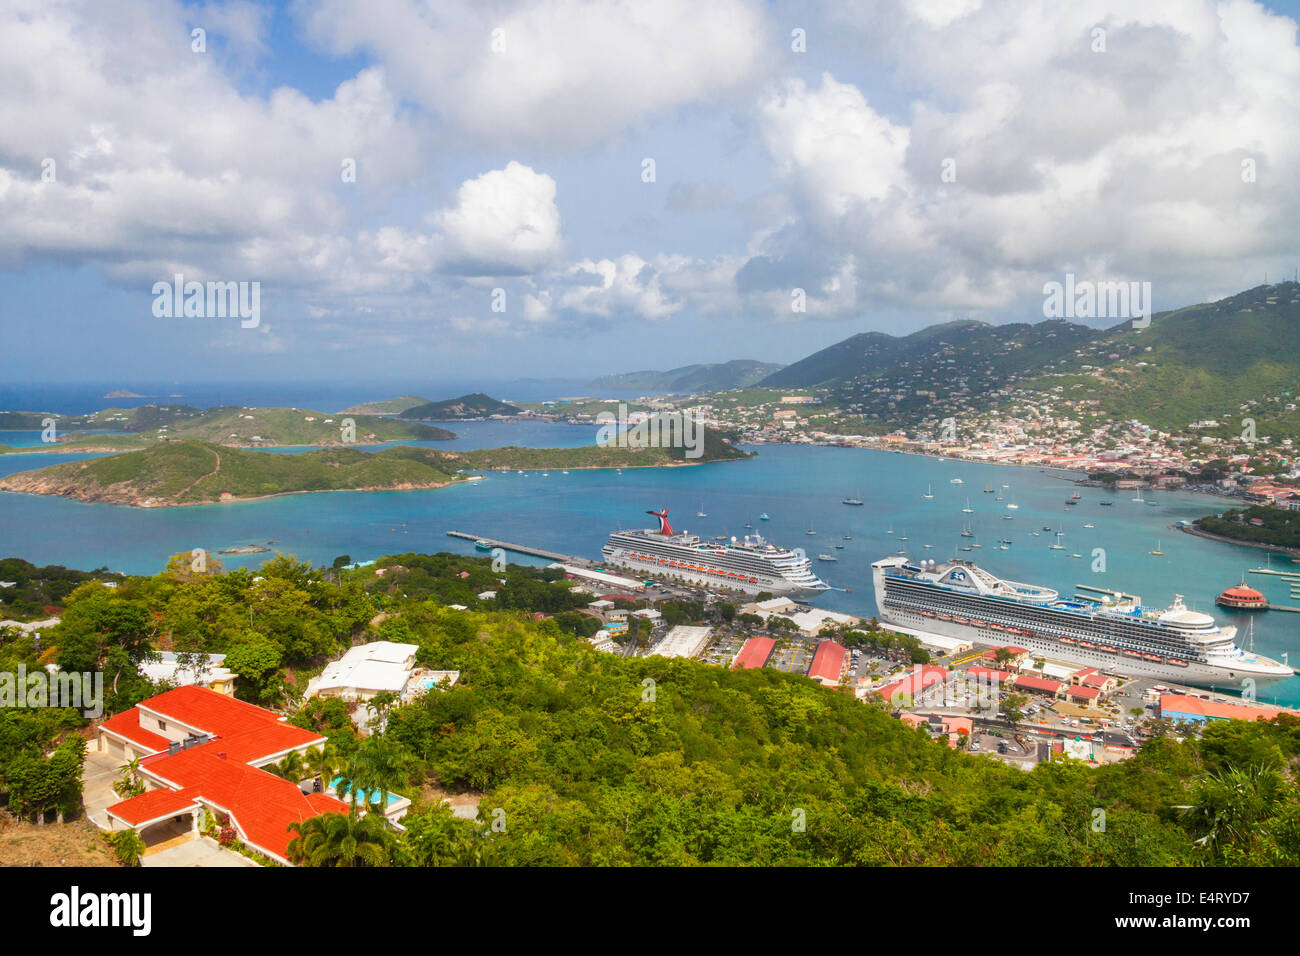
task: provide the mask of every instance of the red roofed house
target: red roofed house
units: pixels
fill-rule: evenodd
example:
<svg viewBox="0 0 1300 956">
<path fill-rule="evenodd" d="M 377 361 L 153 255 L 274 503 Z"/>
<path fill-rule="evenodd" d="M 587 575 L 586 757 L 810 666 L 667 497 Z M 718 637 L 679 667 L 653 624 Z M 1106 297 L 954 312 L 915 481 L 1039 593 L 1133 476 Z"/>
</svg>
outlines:
<svg viewBox="0 0 1300 956">
<path fill-rule="evenodd" d="M 303 793 L 298 784 L 261 769 L 293 752 L 303 753 L 326 742 L 323 736 L 294 726 L 277 714 L 199 686 L 181 686 L 147 700 L 103 722 L 99 727 L 98 750 L 125 761 L 140 757 L 139 773 L 147 792 L 106 808 L 111 829 L 133 828 L 148 844 L 198 838 L 201 811 L 228 815 L 240 841 L 287 865 L 288 824 L 330 812 L 347 813 L 349 805 L 321 793 Z M 182 817 L 191 816 L 187 832 Z"/>
<path fill-rule="evenodd" d="M 840 683 L 847 652 L 845 647 L 833 641 L 827 640 L 818 644 L 809 672 L 808 676 L 826 685 L 834 686 Z"/>
<path fill-rule="evenodd" d="M 944 734 L 948 739 L 949 747 L 956 749 L 960 742 L 960 737 L 964 734 L 968 737 L 973 731 L 973 718 L 935 714 L 924 716 L 913 713 L 902 713 L 900 717 L 901 722 L 911 727 L 925 726 L 932 734 Z"/>
<path fill-rule="evenodd" d="M 1075 685 L 1068 688 L 1067 695 L 1070 700 L 1085 703 L 1094 703 L 1100 699 L 1102 693 L 1100 689 L 1083 685 Z"/>
<path fill-rule="evenodd" d="M 876 689 L 876 693 L 895 706 L 903 706 L 907 699 L 916 697 L 925 689 L 946 679 L 949 671 L 942 667 L 930 665 L 916 665 L 904 678 Z"/>
<path fill-rule="evenodd" d="M 776 643 L 775 639 L 755 637 L 747 640 L 745 644 L 732 663 L 732 669 L 754 669 L 761 668 L 765 665 L 773 650 Z"/>
<path fill-rule="evenodd" d="M 1061 697 L 1063 685 L 1056 681 L 1025 675 L 1021 675 L 1014 680 L 1014 687 L 1034 693 L 1049 695 L 1053 697 Z"/>
</svg>

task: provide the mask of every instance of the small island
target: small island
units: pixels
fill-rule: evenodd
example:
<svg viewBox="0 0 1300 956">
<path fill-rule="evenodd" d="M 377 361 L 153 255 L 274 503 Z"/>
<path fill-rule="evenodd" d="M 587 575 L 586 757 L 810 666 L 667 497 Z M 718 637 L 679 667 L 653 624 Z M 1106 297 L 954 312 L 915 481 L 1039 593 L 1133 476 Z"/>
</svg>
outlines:
<svg viewBox="0 0 1300 956">
<path fill-rule="evenodd" d="M 0 413 L 0 427 L 19 429 L 42 429 L 44 418 L 55 418 L 56 441 L 33 447 L 0 448 L 0 453 L 78 452 L 83 453 L 122 452 L 148 448 L 166 440 L 195 440 L 233 448 L 244 448 L 364 446 L 404 441 L 438 441 L 454 439 L 456 434 L 440 427 L 375 415 L 338 413 L 328 414 L 308 409 L 225 406 L 201 409 L 185 405 L 146 405 L 131 409 L 112 408 L 84 416 L 61 416 L 38 413 Z"/>
<path fill-rule="evenodd" d="M 670 467 L 749 458 L 753 455 L 734 448 L 718 434 L 706 430 L 702 457 L 688 459 L 683 448 L 636 448 L 591 446 L 544 449 L 510 447 L 453 452 L 403 445 L 370 452 L 348 447 L 325 448 L 294 454 L 270 454 L 197 440 L 161 441 L 148 448 L 90 460 L 64 463 L 0 478 L 0 491 L 60 496 L 84 502 L 149 507 L 213 504 L 308 492 L 436 489 L 478 477 L 471 472 L 487 470 Z"/>
</svg>

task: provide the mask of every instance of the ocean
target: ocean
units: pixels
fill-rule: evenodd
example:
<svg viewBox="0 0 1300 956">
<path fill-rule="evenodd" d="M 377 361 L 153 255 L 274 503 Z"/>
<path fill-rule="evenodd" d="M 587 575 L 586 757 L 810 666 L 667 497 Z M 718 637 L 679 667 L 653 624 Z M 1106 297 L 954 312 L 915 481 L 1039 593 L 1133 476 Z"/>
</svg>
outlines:
<svg viewBox="0 0 1300 956">
<path fill-rule="evenodd" d="M 1082 584 L 1139 594 L 1148 605 L 1165 606 L 1180 593 L 1189 607 L 1240 625 L 1243 643 L 1250 615 L 1215 608 L 1215 595 L 1244 578 L 1277 605 L 1294 605 L 1281 578 L 1247 573 L 1268 560 L 1264 551 L 1201 539 L 1174 529 L 1175 522 L 1223 509 L 1224 500 L 1192 493 L 1146 492 L 1150 505 L 1085 487 L 1079 506 L 1064 505 L 1076 486 L 1039 469 L 954 462 L 873 450 L 762 444 L 757 459 L 681 468 L 487 474 L 486 480 L 429 491 L 305 494 L 243 503 L 148 510 L 80 503 L 57 498 L 0 493 L 0 554 L 88 569 L 102 566 L 130 573 L 157 573 L 172 554 L 200 547 L 212 550 L 274 541 L 273 549 L 322 565 L 345 553 L 357 562 L 406 551 L 474 553 L 473 543 L 445 535 L 455 530 L 597 559 L 611 529 L 652 526 L 646 510 L 669 507 L 674 527 L 706 535 L 745 535 L 747 523 L 777 544 L 836 555 L 837 562 L 813 561 L 817 573 L 836 589 L 813 599 L 818 606 L 865 616 L 876 614 L 869 564 L 902 548 L 916 558 L 970 557 L 1000 576 L 1051 586 L 1069 596 Z M 573 447 L 594 441 L 595 427 L 540 423 L 467 422 L 451 424 L 459 439 L 432 447 Z M 1274 658 L 1300 650 L 1300 614 L 1271 611 L 1253 615 L 1255 649 Z M 88 456 L 13 454 L 0 457 L 0 475 Z M 1261 699 L 1300 706 L 1300 678 L 1262 689 Z M 221 556 L 225 566 L 258 566 L 267 556 Z M 863 508 L 841 504 L 848 495 L 864 499 Z M 1049 550 L 1060 529 L 1065 551 Z M 988 484 L 1006 497 L 1004 502 L 981 490 Z M 982 547 L 967 554 L 957 549 L 974 540 Z M 1287 559 L 1272 555 L 1273 567 L 1293 567 Z M 959 536 L 969 518 L 975 539 Z M 995 549 L 1000 538 L 1013 540 L 1008 551 Z"/>
</svg>

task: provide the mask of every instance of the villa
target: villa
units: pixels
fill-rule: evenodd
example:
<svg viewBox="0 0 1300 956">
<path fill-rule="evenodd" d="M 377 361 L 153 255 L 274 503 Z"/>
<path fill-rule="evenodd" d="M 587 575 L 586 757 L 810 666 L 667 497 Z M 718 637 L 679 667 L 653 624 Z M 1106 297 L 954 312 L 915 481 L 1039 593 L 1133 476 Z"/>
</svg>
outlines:
<svg viewBox="0 0 1300 956">
<path fill-rule="evenodd" d="M 97 750 L 127 762 L 139 757 L 139 775 L 146 792 L 107 807 L 109 830 L 134 829 L 151 849 L 199 838 L 202 814 L 226 815 L 241 842 L 288 866 L 289 824 L 327 813 L 347 813 L 350 805 L 323 793 L 304 793 L 300 785 L 263 769 L 294 752 L 301 754 L 325 744 L 325 737 L 290 724 L 278 714 L 194 684 L 167 691 L 105 721 L 98 729 Z"/>
</svg>

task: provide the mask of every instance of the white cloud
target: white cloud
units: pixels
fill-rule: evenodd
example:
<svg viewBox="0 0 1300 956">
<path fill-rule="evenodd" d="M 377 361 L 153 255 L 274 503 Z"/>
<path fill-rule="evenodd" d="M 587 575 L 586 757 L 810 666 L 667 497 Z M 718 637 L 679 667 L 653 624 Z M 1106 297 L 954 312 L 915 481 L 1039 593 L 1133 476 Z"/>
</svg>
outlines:
<svg viewBox="0 0 1300 956">
<path fill-rule="evenodd" d="M 529 3 L 420 2 L 416 0 L 374 0 L 361 6 L 346 0 L 295 6 L 310 35 L 333 53 L 372 52 L 412 98 L 480 141 L 514 149 L 524 145 L 583 146 L 620 133 L 646 119 L 687 104 L 718 101 L 746 88 L 761 72 L 766 29 L 757 4 L 743 0 L 630 0 L 615 4 L 589 0 L 541 0 Z M 494 30 L 505 47 L 493 52 Z"/>
<path fill-rule="evenodd" d="M 556 182 L 548 175 L 536 172 L 530 167 L 512 161 L 504 169 L 490 171 L 461 184 L 455 205 L 437 214 L 434 219 L 447 244 L 444 254 L 451 269 L 466 274 L 494 275 L 531 272 L 553 262 L 561 251 L 561 217 L 555 202 Z"/>
</svg>

